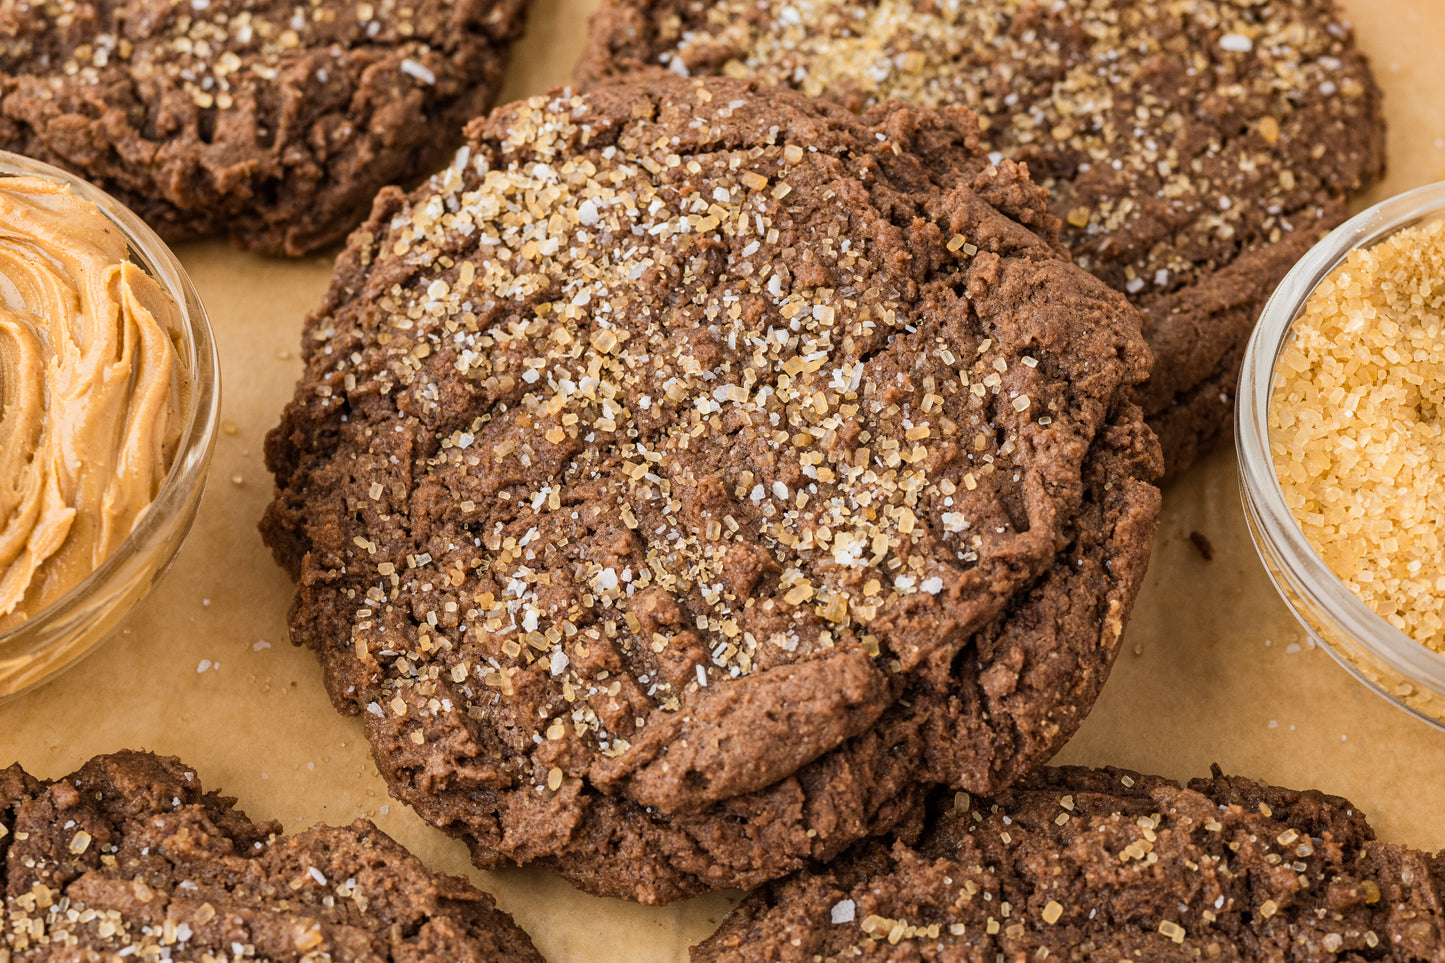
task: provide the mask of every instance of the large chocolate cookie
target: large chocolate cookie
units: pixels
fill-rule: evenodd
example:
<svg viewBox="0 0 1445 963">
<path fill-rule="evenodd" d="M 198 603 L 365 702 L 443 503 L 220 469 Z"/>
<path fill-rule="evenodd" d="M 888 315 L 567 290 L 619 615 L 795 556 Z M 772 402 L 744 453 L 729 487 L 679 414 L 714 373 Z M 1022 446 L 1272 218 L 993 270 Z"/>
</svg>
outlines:
<svg viewBox="0 0 1445 963">
<path fill-rule="evenodd" d="M 108 2 L 18 0 L 0 6 L 0 147 L 68 168 L 114 193 L 164 235 L 173 239 L 220 233 L 251 249 L 297 255 L 337 239 L 363 219 L 379 187 L 427 173 L 443 162 L 458 140 L 462 124 L 489 107 L 501 80 L 508 43 L 520 32 L 525 0 L 331 0 L 323 4 L 275 0 L 116 0 Z"/>
<path fill-rule="evenodd" d="M 1156 366 L 1136 397 L 1162 442 L 1169 473 L 1179 472 L 1228 428 L 1244 343 L 1267 296 L 1293 262 L 1345 214 L 1344 200 L 1382 175 L 1385 142 L 1379 92 L 1332 0 L 1164 2 L 1160 0 L 970 0 L 604 0 L 577 76 L 582 83 L 656 69 L 755 77 L 837 100 L 857 110 L 890 98 L 925 106 L 965 104 L 982 117 L 986 148 L 1027 163 L 1032 177 L 1052 191 L 1051 210 L 1064 221 L 1062 239 L 1076 260 L 1141 307 Z"/>
<path fill-rule="evenodd" d="M 1148 371 L 1137 315 L 1124 299 L 1061 257 L 1043 195 L 1013 163 L 989 164 L 968 111 L 900 111 L 877 123 L 801 94 L 734 81 L 673 79 L 510 105 L 474 126 L 457 162 L 410 196 L 390 189 L 340 259 L 327 300 L 305 328 L 306 372 L 266 451 L 279 488 L 262 528 L 277 557 L 300 579 L 291 637 L 316 651 L 338 708 L 363 713 L 376 758 L 393 791 L 437 825 L 468 839 L 479 864 L 540 861 L 590 890 L 653 902 L 774 877 L 897 822 L 929 781 L 995 789 L 1049 757 L 1094 701 L 1141 576 L 1157 509 L 1157 446 L 1122 393 Z"/>
<path fill-rule="evenodd" d="M 418 860 L 364 819 L 344 829 L 319 826 L 285 838 L 278 823 L 253 823 L 233 807 L 234 800 L 203 791 L 195 774 L 176 759 L 124 752 L 95 758 L 69 777 L 39 782 L 16 765 L 0 772 L 0 959 L 15 963 L 180 960 L 334 961 L 338 963 L 490 963 L 494 961 L 542 961 L 526 935 L 483 894 L 462 879 L 431 874 Z"/>
<path fill-rule="evenodd" d="M 1376 840 L 1363 815 L 1339 797 L 1280 789 L 1218 774 L 1182 787 L 1163 779 L 1111 770 L 1045 770 L 993 798 L 945 797 L 919 842 L 866 842 L 834 862 L 751 894 L 692 955 L 694 963 L 733 961 L 964 960 L 1336 961 L 1437 959 L 1445 939 L 1445 860 Z"/>
</svg>

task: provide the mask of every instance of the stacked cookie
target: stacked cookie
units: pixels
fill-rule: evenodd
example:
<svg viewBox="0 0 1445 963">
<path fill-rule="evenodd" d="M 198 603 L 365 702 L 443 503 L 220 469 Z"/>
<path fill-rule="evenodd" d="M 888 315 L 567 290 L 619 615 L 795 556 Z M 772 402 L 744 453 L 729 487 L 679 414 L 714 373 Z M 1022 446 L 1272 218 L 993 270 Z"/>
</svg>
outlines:
<svg viewBox="0 0 1445 963">
<path fill-rule="evenodd" d="M 388 189 L 340 259 L 325 306 L 307 322 L 305 375 L 266 451 L 279 488 L 262 530 L 300 585 L 291 633 L 319 656 L 334 703 L 365 718 L 375 756 L 393 791 L 435 824 L 466 839 L 480 864 L 543 862 L 589 890 L 656 903 L 719 887 L 755 885 L 915 817 L 927 784 L 996 790 L 1046 760 L 1075 729 L 1107 673 L 1143 570 L 1157 511 L 1157 447 L 1124 393 L 1148 373 L 1137 313 L 1115 292 L 1063 258 L 1045 195 L 1016 164 L 989 161 L 970 112 L 900 109 L 863 119 L 826 102 L 741 81 L 661 79 L 514 104 L 473 125 L 456 162 L 410 195 Z"/>
<path fill-rule="evenodd" d="M 1184 959 L 1423 953 L 1440 934 L 1435 859 L 1377 843 L 1347 802 L 1220 777 L 1182 787 L 1125 773 L 1040 769 L 1077 728 L 1107 676 L 1149 555 L 1163 470 L 1181 471 L 1225 426 L 1243 341 L 1269 288 L 1383 166 L 1378 90 L 1327 0 L 1245 5 L 1069 0 L 1060 4 L 606 0 L 577 76 L 583 87 L 509 105 L 447 137 L 491 103 L 522 2 L 282 4 L 226 0 L 157 4 L 0 9 L 0 144 L 93 176 L 174 238 L 221 232 L 259 251 L 298 255 L 334 240 L 361 219 L 304 334 L 305 372 L 265 452 L 278 489 L 261 528 L 298 587 L 291 638 L 315 652 L 337 710 L 360 717 L 391 792 L 469 847 L 478 866 L 540 865 L 593 893 L 657 904 L 724 887 L 757 887 L 697 959 L 1030 958 L 1075 954 Z M 279 840 L 200 788 L 179 762 L 122 754 L 53 783 L 0 773 L 0 861 L 8 886 L 0 961 L 199 951 L 282 959 L 530 959 L 536 951 L 482 893 L 428 873 L 366 823 Z M 431 170 L 452 162 L 411 191 L 387 185 Z"/>
<path fill-rule="evenodd" d="M 1075 260 L 1140 306 L 1155 365 L 1151 379 L 1134 393 L 1162 443 L 1169 473 L 1178 473 L 1228 429 L 1245 341 L 1268 294 L 1298 258 L 1345 214 L 1347 199 L 1380 178 L 1385 158 L 1380 92 L 1332 0 L 1285 0 L 1269 3 L 1070 0 L 1066 2 L 874 0 L 604 0 L 576 76 L 584 86 L 649 71 L 751 77 L 793 86 L 859 110 L 891 99 L 923 106 L 965 105 L 979 113 L 987 151 L 1028 164 L 1031 177 L 1051 191 L 1050 209 L 1064 222 L 1062 238 Z"/>
</svg>

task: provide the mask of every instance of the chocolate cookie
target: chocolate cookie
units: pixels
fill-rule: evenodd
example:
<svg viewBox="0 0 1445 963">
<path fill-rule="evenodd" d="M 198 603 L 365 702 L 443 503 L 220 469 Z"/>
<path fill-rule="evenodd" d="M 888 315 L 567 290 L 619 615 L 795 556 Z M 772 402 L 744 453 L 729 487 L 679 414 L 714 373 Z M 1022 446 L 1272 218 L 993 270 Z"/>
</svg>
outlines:
<svg viewBox="0 0 1445 963">
<path fill-rule="evenodd" d="M 919 842 L 863 843 L 831 865 L 800 874 L 751 894 L 692 955 L 693 963 L 870 960 L 1150 960 L 1154 961 L 1377 960 L 1435 960 L 1445 939 L 1445 860 L 1375 840 L 1366 820 L 1348 801 L 1314 791 L 1294 792 L 1219 774 L 1181 786 L 1168 780 L 1111 770 L 1062 769 L 1043 771 L 994 798 L 934 800 L 951 808 L 934 816 Z"/>
<path fill-rule="evenodd" d="M 269 545 L 299 581 L 291 638 L 317 652 L 338 709 L 363 713 L 375 756 L 393 791 L 436 825 L 468 839 L 478 864 L 542 862 L 591 891 L 655 902 L 770 879 L 904 818 L 926 782 L 994 789 L 1045 760 L 1076 727 L 1107 672 L 1146 560 L 1157 509 L 1157 446 L 1122 393 L 1148 371 L 1137 315 L 1124 299 L 1061 257 L 1043 194 L 1014 163 L 990 164 L 968 111 L 902 111 L 863 121 L 830 103 L 736 81 L 668 79 L 510 105 L 471 127 L 457 162 L 411 195 L 388 189 L 340 259 L 325 305 L 306 324 L 304 378 L 266 450 L 279 490 L 262 526 Z"/>
<path fill-rule="evenodd" d="M 1244 344 L 1266 297 L 1298 257 L 1346 212 L 1345 199 L 1382 176 L 1385 134 L 1378 88 L 1332 0 L 1275 0 L 1269 3 L 1068 0 L 1064 2 L 879 0 L 604 0 L 576 78 L 584 85 L 653 70 L 755 77 L 833 99 L 857 110 L 890 98 L 924 106 L 964 104 L 981 115 L 986 150 L 1027 163 L 1032 177 L 1053 192 L 1049 208 L 1064 222 L 1062 238 L 1077 262 L 1129 297 L 1146 315 L 1145 334 L 1155 357 L 1153 375 L 1135 396 L 1162 442 L 1169 473 L 1179 472 L 1228 429 Z"/>
<path fill-rule="evenodd" d="M 203 791 L 195 774 L 176 759 L 132 751 L 94 758 L 75 773 L 53 782 L 35 780 L 17 765 L 0 771 L 0 878 L 5 883 L 0 911 L 0 961 L 231 960 L 480 963 L 499 960 L 542 961 L 526 935 L 485 895 L 460 878 L 436 875 L 365 819 L 344 829 L 319 826 L 283 839 L 279 823 L 254 823 L 233 807 L 234 800 Z"/>
<path fill-rule="evenodd" d="M 270 253 L 301 254 L 337 239 L 362 220 L 380 186 L 425 174 L 443 162 L 458 141 L 462 124 L 489 108 L 501 80 L 508 44 L 520 32 L 525 0 L 333 0 L 321 5 L 278 0 L 123 0 L 99 5 L 66 0 L 18 0 L 0 9 L 0 147 L 65 167 L 106 187 L 170 240 L 225 233 L 242 246 Z"/>
</svg>

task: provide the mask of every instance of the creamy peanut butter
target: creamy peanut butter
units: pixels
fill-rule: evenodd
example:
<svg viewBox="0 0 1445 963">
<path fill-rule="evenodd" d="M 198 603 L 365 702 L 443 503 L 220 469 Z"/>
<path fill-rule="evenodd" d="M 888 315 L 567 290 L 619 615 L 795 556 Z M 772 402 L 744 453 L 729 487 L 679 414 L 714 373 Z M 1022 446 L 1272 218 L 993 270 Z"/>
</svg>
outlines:
<svg viewBox="0 0 1445 963">
<path fill-rule="evenodd" d="M 178 446 L 184 379 L 173 340 L 181 328 L 179 308 L 162 286 L 127 258 L 127 243 L 121 232 L 95 205 L 40 177 L 0 178 L 0 631 L 29 618 L 84 579 L 124 541 L 159 490 Z"/>
</svg>

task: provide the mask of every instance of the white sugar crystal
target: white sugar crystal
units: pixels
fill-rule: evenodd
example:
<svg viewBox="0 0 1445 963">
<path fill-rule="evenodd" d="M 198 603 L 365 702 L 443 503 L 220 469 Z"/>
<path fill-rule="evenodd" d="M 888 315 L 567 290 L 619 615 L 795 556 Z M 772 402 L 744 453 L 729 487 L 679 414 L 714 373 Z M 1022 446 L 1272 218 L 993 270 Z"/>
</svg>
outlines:
<svg viewBox="0 0 1445 963">
<path fill-rule="evenodd" d="M 435 73 L 421 64 L 408 58 L 402 61 L 400 68 L 403 73 L 427 85 L 434 85 L 436 81 Z"/>
</svg>

